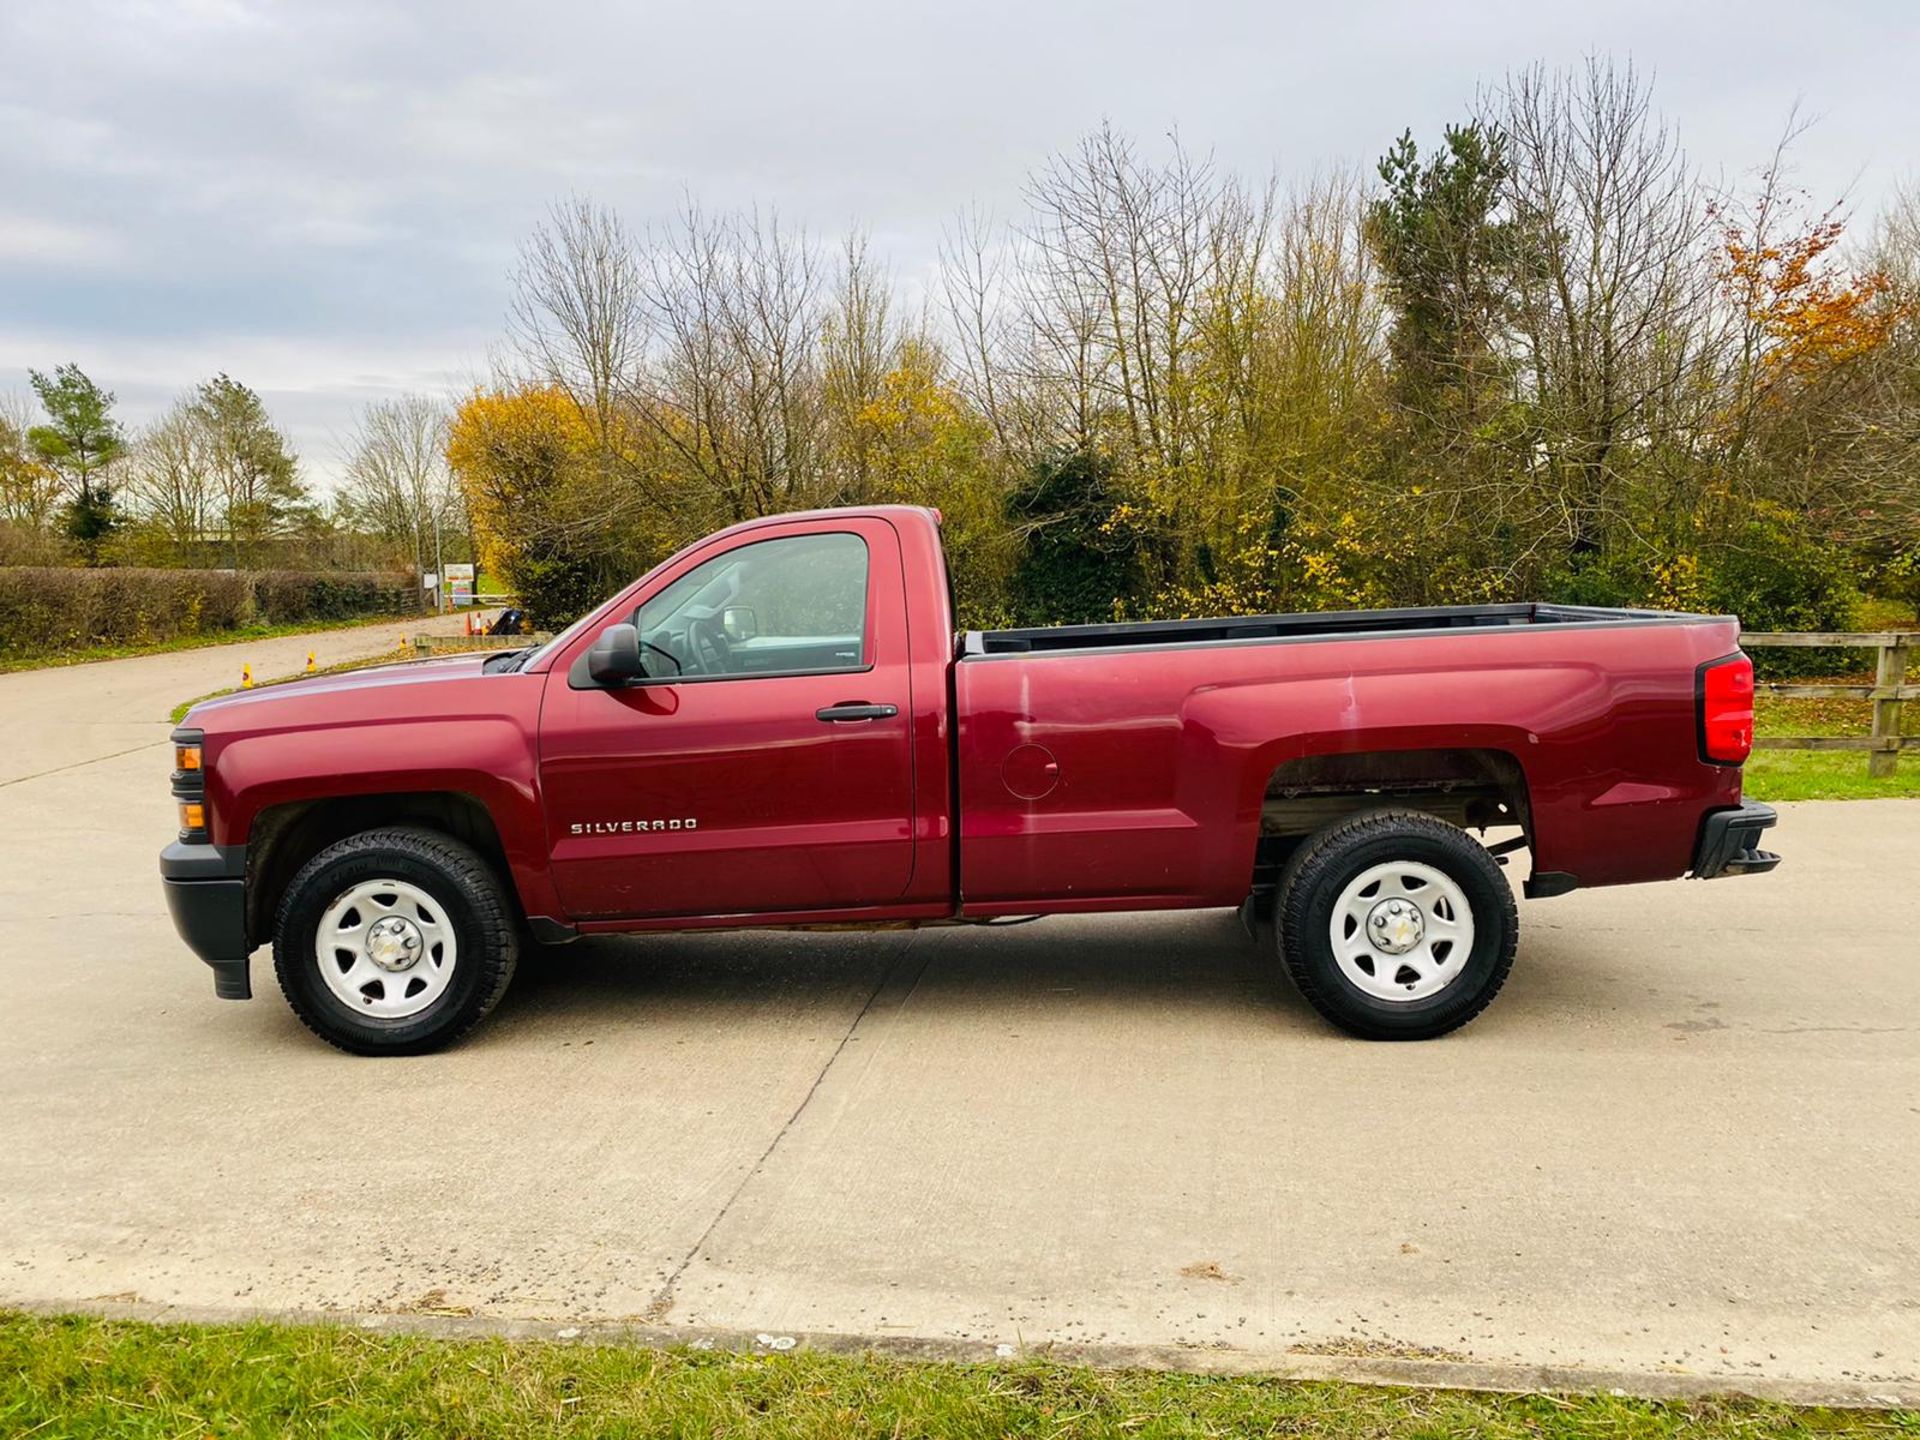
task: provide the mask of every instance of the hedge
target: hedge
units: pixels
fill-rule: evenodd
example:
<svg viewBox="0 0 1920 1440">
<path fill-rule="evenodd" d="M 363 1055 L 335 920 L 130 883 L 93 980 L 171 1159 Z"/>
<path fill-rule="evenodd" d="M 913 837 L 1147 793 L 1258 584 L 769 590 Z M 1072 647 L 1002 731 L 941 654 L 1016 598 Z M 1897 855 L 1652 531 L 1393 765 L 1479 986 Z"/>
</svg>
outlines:
<svg viewBox="0 0 1920 1440">
<path fill-rule="evenodd" d="M 417 601 L 410 575 L 390 573 L 271 571 L 248 572 L 130 568 L 0 567 L 0 656 L 36 655 L 95 646 L 134 646 L 197 636 L 213 638 L 244 626 L 319 623 L 410 613 Z"/>
</svg>

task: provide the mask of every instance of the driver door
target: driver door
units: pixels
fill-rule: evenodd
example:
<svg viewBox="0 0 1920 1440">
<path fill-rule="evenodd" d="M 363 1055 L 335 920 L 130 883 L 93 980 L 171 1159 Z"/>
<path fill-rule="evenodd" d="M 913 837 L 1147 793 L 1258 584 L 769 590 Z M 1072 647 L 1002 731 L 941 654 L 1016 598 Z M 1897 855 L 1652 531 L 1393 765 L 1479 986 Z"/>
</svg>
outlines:
<svg viewBox="0 0 1920 1440">
<path fill-rule="evenodd" d="M 814 522 L 752 530 L 696 552 L 645 596 L 633 617 L 646 648 L 649 678 L 614 689 L 598 688 L 577 663 L 596 636 L 587 633 L 549 676 L 542 714 L 540 767 L 555 882 L 574 919 L 768 914 L 880 906 L 904 894 L 912 877 L 913 781 L 909 743 L 910 699 L 900 549 L 892 528 L 880 519 L 852 519 L 825 532 Z"/>
</svg>

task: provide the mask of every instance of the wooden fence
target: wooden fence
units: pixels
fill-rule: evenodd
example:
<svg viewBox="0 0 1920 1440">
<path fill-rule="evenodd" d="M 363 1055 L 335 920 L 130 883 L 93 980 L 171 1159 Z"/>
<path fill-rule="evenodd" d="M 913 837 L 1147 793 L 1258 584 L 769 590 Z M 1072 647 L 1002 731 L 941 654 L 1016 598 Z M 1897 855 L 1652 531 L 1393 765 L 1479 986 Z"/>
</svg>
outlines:
<svg viewBox="0 0 1920 1440">
<path fill-rule="evenodd" d="M 1903 738 L 1900 727 L 1904 701 L 1920 699 L 1920 685 L 1906 683 L 1909 653 L 1920 644 L 1920 632 L 1846 633 L 1746 633 L 1741 636 L 1742 647 L 1828 647 L 1873 648 L 1879 652 L 1874 684 L 1800 684 L 1788 682 L 1759 682 L 1755 688 L 1761 693 L 1788 698 L 1858 698 L 1872 701 L 1872 728 L 1869 736 L 1771 737 L 1756 739 L 1756 748 L 1868 752 L 1869 775 L 1880 779 L 1894 775 L 1902 747 L 1920 749 L 1920 736 Z"/>
<path fill-rule="evenodd" d="M 415 634 L 409 641 L 411 649 L 418 656 L 501 650 L 523 649 L 543 644 L 552 638 L 552 632 L 537 632 L 529 634 L 510 635 L 462 634 Z"/>
</svg>

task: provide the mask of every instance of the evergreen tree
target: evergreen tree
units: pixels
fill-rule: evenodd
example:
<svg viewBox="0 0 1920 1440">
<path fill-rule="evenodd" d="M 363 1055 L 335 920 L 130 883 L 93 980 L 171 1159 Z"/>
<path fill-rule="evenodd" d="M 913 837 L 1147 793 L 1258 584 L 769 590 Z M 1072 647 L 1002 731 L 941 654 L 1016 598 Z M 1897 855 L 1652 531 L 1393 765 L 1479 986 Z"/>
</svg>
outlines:
<svg viewBox="0 0 1920 1440">
<path fill-rule="evenodd" d="M 108 476 L 111 467 L 126 451 L 124 434 L 111 412 L 116 396 L 96 385 L 76 364 L 67 363 L 50 374 L 30 370 L 30 381 L 49 422 L 29 429 L 27 440 L 36 457 L 60 476 L 70 492 L 65 518 L 66 532 L 80 544 L 90 564 L 99 562 L 101 545 L 117 523 Z"/>
<path fill-rule="evenodd" d="M 285 435 L 273 425 L 258 394 L 223 373 L 200 385 L 188 407 L 207 438 L 213 473 L 220 490 L 233 567 L 241 568 L 249 547 L 264 539 L 284 533 L 298 522 L 309 500 Z"/>
<path fill-rule="evenodd" d="M 1514 228 L 1498 214 L 1509 167 L 1504 136 L 1498 129 L 1476 122 L 1445 128 L 1442 150 L 1424 162 L 1410 132 L 1404 133 L 1377 166 L 1385 191 L 1368 213 L 1366 234 L 1384 274 L 1395 313 L 1390 339 L 1398 384 L 1405 398 L 1467 380 L 1482 369 L 1503 318 Z"/>
</svg>

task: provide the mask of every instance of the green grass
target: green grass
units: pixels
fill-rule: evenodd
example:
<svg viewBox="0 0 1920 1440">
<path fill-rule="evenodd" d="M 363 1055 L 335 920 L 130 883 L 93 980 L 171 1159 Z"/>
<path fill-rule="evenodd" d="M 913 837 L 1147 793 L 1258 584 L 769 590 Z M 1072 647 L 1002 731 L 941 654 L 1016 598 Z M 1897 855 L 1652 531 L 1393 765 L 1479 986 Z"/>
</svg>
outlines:
<svg viewBox="0 0 1920 1440">
<path fill-rule="evenodd" d="M 364 617 L 350 620 L 311 620 L 275 625 L 260 625 L 136 644 L 91 646 L 51 652 L 0 655 L 0 673 L 56 667 L 214 647 L 249 641 L 279 638 L 326 631 L 403 624 L 421 618 L 413 615 Z"/>
<path fill-rule="evenodd" d="M 1420 1440 L 1469 1435 L 1491 1439 L 1756 1440 L 1798 1436 L 1909 1437 L 1920 1435 L 1920 1415 L 1910 1412 L 1802 1409 L 1746 1401 L 1647 1402 L 1612 1396 L 1517 1396 L 1091 1369 L 1035 1361 L 966 1365 L 796 1352 L 773 1356 L 495 1340 L 440 1340 L 317 1326 L 180 1326 L 0 1315 L 0 1434 L 74 1437 L 291 1436 L 790 1436 L 840 1440 L 861 1436 L 1208 1437 L 1290 1435 Z"/>
<path fill-rule="evenodd" d="M 1903 756 L 1894 776 L 1880 779 L 1869 778 L 1865 753 L 1825 753 L 1802 751 L 1757 751 L 1745 765 L 1743 791 L 1746 798 L 1764 802 L 1904 798 L 1920 798 L 1920 752 L 1908 751 Z"/>
<path fill-rule="evenodd" d="M 1920 797 L 1920 749 L 1904 752 L 1893 776 L 1881 779 L 1869 778 L 1867 753 L 1756 750 L 1744 768 L 1744 792 L 1748 798 L 1765 801 Z M 1756 731 L 1759 736 L 1867 735 L 1871 725 L 1871 703 L 1860 699 L 1789 699 L 1761 695 L 1756 705 Z M 1910 702 L 1903 707 L 1902 728 L 1905 734 L 1920 735 L 1920 702 Z"/>
</svg>

